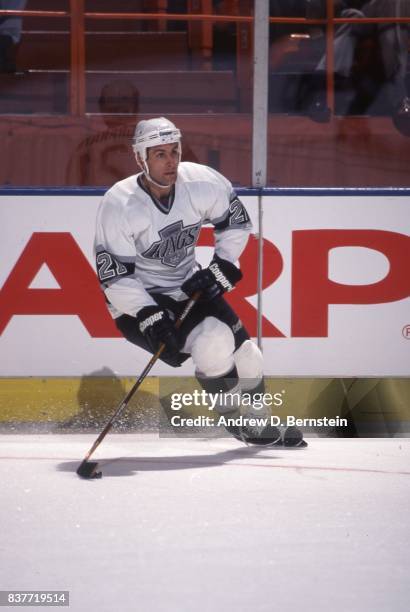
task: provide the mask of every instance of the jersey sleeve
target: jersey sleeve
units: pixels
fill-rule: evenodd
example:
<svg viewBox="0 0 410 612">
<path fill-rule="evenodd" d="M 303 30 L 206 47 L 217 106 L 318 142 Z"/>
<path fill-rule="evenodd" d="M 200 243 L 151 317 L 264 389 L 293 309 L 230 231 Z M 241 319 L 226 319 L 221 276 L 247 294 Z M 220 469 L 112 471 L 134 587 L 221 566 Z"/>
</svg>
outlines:
<svg viewBox="0 0 410 612">
<path fill-rule="evenodd" d="M 104 198 L 101 204 L 97 215 L 95 245 L 96 268 L 99 280 L 114 316 L 124 313 L 135 317 L 139 310 L 145 306 L 155 305 L 154 301 L 144 288 L 142 283 L 135 274 L 135 237 L 128 223 L 126 214 L 120 202 L 114 200 L 108 193 Z"/>
<path fill-rule="evenodd" d="M 214 178 L 215 195 L 215 199 L 211 208 L 208 212 L 208 220 L 214 225 L 215 231 L 215 254 L 222 258 L 234 263 L 238 259 L 246 245 L 250 233 L 252 229 L 252 224 L 248 212 L 234 190 L 231 183 L 224 177 L 214 170 L 210 169 Z"/>
</svg>

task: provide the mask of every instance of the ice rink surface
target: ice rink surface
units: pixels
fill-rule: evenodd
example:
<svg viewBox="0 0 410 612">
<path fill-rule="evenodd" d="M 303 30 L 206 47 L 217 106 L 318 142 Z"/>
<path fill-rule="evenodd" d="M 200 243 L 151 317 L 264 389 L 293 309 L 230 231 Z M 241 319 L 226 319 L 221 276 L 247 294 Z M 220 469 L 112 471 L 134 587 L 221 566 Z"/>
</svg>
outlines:
<svg viewBox="0 0 410 612">
<path fill-rule="evenodd" d="M 110 434 L 94 454 L 104 474 L 101 480 L 85 481 L 74 473 L 97 434 L 61 435 L 2 435 L 0 456 L 1 494 L 0 590 L 69 590 L 71 611 L 202 612 L 323 611 L 340 612 L 407 612 L 410 608 L 410 441 L 406 439 L 310 439 L 309 449 L 297 450 L 244 448 L 233 439 L 164 439 L 152 434 Z"/>
</svg>

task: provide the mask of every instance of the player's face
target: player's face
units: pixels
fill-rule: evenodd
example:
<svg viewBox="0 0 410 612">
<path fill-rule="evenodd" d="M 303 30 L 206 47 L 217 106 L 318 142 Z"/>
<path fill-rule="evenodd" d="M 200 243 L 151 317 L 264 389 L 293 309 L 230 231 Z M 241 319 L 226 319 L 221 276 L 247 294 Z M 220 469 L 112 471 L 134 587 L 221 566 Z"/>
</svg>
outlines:
<svg viewBox="0 0 410 612">
<path fill-rule="evenodd" d="M 169 187 L 175 183 L 177 179 L 177 172 L 180 159 L 178 143 L 170 143 L 172 144 L 159 145 L 148 149 L 148 155 L 147 162 L 150 174 L 151 177 L 158 183 L 165 187 Z"/>
</svg>

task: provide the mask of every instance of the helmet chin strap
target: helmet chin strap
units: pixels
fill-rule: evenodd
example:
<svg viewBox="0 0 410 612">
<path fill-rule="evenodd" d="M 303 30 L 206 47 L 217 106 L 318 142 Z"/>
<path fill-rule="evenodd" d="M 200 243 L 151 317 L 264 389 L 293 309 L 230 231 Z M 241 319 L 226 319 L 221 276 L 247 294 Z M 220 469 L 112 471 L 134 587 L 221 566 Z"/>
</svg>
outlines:
<svg viewBox="0 0 410 612">
<path fill-rule="evenodd" d="M 139 160 L 137 159 L 138 163 L 140 166 L 143 172 L 145 178 L 159 188 L 164 189 L 171 187 L 173 183 L 166 185 L 159 183 L 153 179 L 150 175 L 149 169 L 148 166 L 147 161 L 140 158 Z M 179 152 L 179 159 L 181 159 L 181 152 Z"/>
<path fill-rule="evenodd" d="M 144 162 L 144 164 L 143 173 L 147 180 L 152 183 L 156 186 L 163 189 L 166 189 L 172 186 L 172 182 L 170 185 L 167 185 L 161 184 L 157 182 L 150 176 L 148 167 L 147 166 L 146 162 Z"/>
</svg>

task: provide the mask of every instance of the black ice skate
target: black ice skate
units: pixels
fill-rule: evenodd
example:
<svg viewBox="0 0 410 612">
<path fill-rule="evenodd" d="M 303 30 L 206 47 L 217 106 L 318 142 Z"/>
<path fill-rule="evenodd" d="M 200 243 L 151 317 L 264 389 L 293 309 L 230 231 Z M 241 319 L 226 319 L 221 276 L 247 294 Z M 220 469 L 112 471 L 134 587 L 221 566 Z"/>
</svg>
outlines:
<svg viewBox="0 0 410 612">
<path fill-rule="evenodd" d="M 286 448 L 304 448 L 308 446 L 308 444 L 303 438 L 303 433 L 298 427 L 294 426 L 290 426 L 285 429 L 283 436 L 283 446 Z"/>
</svg>

